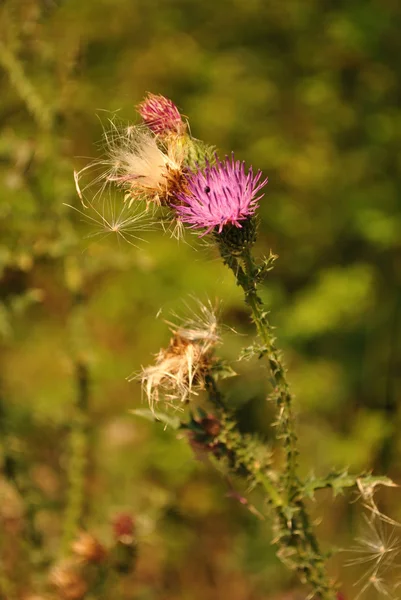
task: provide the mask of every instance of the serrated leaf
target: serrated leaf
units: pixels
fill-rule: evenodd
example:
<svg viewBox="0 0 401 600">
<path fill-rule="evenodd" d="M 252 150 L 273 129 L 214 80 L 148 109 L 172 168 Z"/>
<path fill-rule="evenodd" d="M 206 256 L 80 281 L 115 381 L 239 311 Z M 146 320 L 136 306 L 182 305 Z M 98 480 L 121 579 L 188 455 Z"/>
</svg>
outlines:
<svg viewBox="0 0 401 600">
<path fill-rule="evenodd" d="M 372 494 L 376 486 L 381 485 L 389 487 L 396 487 L 396 485 L 391 479 L 386 476 L 375 476 L 369 473 L 357 474 L 351 474 L 345 471 L 341 472 L 334 472 L 330 473 L 325 477 L 317 478 L 313 476 L 304 484 L 304 492 L 306 496 L 313 498 L 316 491 L 320 489 L 331 487 L 334 497 L 344 492 L 344 489 L 357 486 L 362 494 L 366 493 L 366 495 Z"/>
<path fill-rule="evenodd" d="M 333 495 L 336 496 L 344 491 L 344 489 L 355 486 L 360 475 L 351 475 L 344 471 L 342 472 L 334 472 L 330 473 L 325 477 L 317 478 L 313 476 L 304 484 L 304 494 L 312 499 L 317 490 L 329 487 L 333 489 Z"/>
<path fill-rule="evenodd" d="M 237 374 L 233 368 L 228 364 L 224 362 L 220 361 L 213 366 L 213 374 L 216 379 L 225 379 L 236 376 Z"/>
<path fill-rule="evenodd" d="M 260 344 L 256 343 L 242 349 L 240 355 L 238 359 L 239 361 L 244 360 L 248 361 L 255 357 L 259 359 L 263 357 L 267 353 L 268 347 L 264 344 Z"/>
<path fill-rule="evenodd" d="M 372 492 L 376 486 L 382 485 L 388 487 L 398 487 L 397 484 L 392 481 L 389 477 L 385 476 L 375 476 L 371 474 L 365 474 L 356 478 L 356 482 L 358 487 L 361 491 Z"/>
<path fill-rule="evenodd" d="M 256 267 L 255 277 L 256 281 L 260 283 L 263 280 L 267 273 L 271 271 L 274 267 L 275 262 L 278 257 L 272 253 L 267 257 L 263 258 L 261 264 Z"/>
</svg>

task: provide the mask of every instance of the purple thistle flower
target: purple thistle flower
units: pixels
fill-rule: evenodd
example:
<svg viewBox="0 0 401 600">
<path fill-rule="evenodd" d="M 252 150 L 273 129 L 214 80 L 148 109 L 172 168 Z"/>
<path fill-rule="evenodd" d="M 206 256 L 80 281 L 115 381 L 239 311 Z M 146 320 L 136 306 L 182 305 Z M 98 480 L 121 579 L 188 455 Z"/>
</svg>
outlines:
<svg viewBox="0 0 401 600">
<path fill-rule="evenodd" d="M 241 228 L 241 222 L 253 215 L 258 207 L 258 202 L 264 194 L 257 196 L 258 192 L 268 182 L 267 178 L 260 182 L 262 173 L 259 169 L 255 176 L 251 167 L 246 174 L 245 163 L 234 159 L 234 153 L 230 159 L 227 155 L 223 162 L 216 158 L 216 164 L 212 166 L 209 163 L 203 171 L 191 172 L 187 175 L 184 191 L 178 192 L 176 196 L 180 203 L 175 208 L 182 222 L 189 224 L 192 229 L 206 229 L 202 235 L 205 235 L 216 228 L 220 234 L 224 226 L 228 224 Z"/>
<path fill-rule="evenodd" d="M 175 104 L 165 96 L 148 93 L 148 96 L 136 107 L 144 122 L 154 134 L 163 135 L 163 134 L 172 133 L 181 134 L 185 129 L 185 125 L 182 120 L 181 114 Z"/>
</svg>

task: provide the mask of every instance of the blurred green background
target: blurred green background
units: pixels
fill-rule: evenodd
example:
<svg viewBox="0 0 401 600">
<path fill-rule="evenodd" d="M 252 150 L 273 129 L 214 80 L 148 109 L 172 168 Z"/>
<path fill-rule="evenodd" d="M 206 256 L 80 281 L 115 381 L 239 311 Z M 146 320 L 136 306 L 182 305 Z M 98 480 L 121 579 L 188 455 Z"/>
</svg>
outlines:
<svg viewBox="0 0 401 600">
<path fill-rule="evenodd" d="M 373 469 L 400 480 L 401 252 L 400 152 L 401 132 L 401 5 L 394 0 L 285 0 L 83 0 L 3 0 L 0 6 L 0 370 L 0 406 L 3 472 L 0 509 L 3 570 L 32 594 L 46 576 L 46 565 L 58 557 L 67 493 L 70 424 L 76 419 L 78 384 L 77 366 L 83 364 L 89 383 L 89 466 L 85 484 L 86 526 L 106 542 L 111 535 L 110 521 L 119 510 L 131 513 L 137 521 L 139 563 L 112 598 L 230 600 L 296 598 L 295 581 L 275 557 L 268 520 L 261 521 L 227 495 L 227 484 L 208 464 L 196 461 L 184 438 L 131 415 L 129 409 L 144 406 L 139 384 L 125 381 L 170 340 L 163 317 L 180 310 L 189 296 L 222 300 L 222 319 L 242 336 L 227 331 L 223 353 L 241 375 L 230 381 L 230 394 L 243 428 L 271 438 L 271 410 L 266 401 L 265 372 L 254 364 L 234 363 L 253 331 L 234 280 L 212 248 L 204 248 L 190 236 L 181 244 L 159 232 L 144 233 L 138 249 L 102 235 L 88 237 L 97 230 L 64 203 L 79 207 L 72 174 L 101 153 L 102 124 L 117 111 L 121 120 L 136 121 L 135 106 L 148 91 L 169 96 L 189 119 L 193 135 L 217 146 L 221 155 L 232 151 L 270 177 L 260 211 L 261 222 L 257 253 L 277 252 L 278 262 L 262 290 L 284 351 L 295 395 L 303 472 L 325 473 L 329 468 Z M 314 508 L 325 547 L 350 545 L 357 531 L 361 507 L 323 493 Z M 19 478 L 33 526 L 45 540 L 31 560 L 42 568 L 22 566 L 27 559 L 14 534 L 26 535 L 26 518 L 18 525 L 19 498 L 13 495 L 13 477 Z M 355 595 L 356 570 L 344 568 L 343 554 L 331 561 L 331 573 L 344 579 L 347 598 Z M 401 518 L 400 493 L 393 492 L 381 500 L 394 518 Z"/>
</svg>

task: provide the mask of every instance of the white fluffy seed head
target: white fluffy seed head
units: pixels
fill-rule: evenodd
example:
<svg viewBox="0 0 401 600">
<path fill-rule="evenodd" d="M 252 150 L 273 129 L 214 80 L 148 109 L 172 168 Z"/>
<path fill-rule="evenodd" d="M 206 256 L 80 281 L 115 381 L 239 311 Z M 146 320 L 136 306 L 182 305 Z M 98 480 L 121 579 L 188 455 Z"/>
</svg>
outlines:
<svg viewBox="0 0 401 600">
<path fill-rule="evenodd" d="M 184 137 L 176 135 L 169 136 L 163 142 L 150 131 L 142 126 L 132 126 L 121 128 L 116 121 L 109 120 L 110 128 L 104 130 L 103 139 L 103 145 L 105 149 L 105 156 L 92 162 L 74 174 L 76 187 L 79 197 L 85 206 L 84 192 L 89 188 L 97 187 L 91 202 L 104 195 L 107 187 L 114 184 L 125 192 L 125 200 L 129 205 L 136 200 L 144 200 L 148 203 L 168 204 L 175 190 L 179 187 L 182 180 L 184 163 L 187 151 Z M 82 185 L 81 180 L 86 179 L 88 175 L 88 183 Z M 95 172 L 95 177 L 89 178 Z"/>
<path fill-rule="evenodd" d="M 124 136 L 106 137 L 110 169 L 106 179 L 110 182 L 114 182 L 126 191 L 126 199 L 131 202 L 139 198 L 161 203 L 168 197 L 171 185 L 181 175 L 185 154 L 184 146 L 180 143 L 178 138 L 170 137 L 162 147 L 154 135 L 140 128 L 128 128 Z"/>
<path fill-rule="evenodd" d="M 400 525 L 390 519 L 383 518 L 384 516 L 373 512 L 365 516 L 365 526 L 363 532 L 356 540 L 356 544 L 348 550 L 357 556 L 347 561 L 348 566 L 366 566 L 361 575 L 354 585 L 360 588 L 355 600 L 362 597 L 368 589 L 373 589 L 384 597 L 395 599 L 395 590 L 398 584 L 396 579 L 401 567 L 400 559 L 401 549 L 401 540 L 398 529 Z"/>
</svg>

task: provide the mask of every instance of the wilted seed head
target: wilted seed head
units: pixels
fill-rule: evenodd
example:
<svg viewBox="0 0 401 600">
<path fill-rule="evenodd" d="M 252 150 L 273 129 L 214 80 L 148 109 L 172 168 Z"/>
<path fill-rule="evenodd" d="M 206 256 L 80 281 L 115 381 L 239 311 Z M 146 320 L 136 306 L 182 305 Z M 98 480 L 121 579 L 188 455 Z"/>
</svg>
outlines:
<svg viewBox="0 0 401 600">
<path fill-rule="evenodd" d="M 178 139 L 172 138 L 165 141 L 162 148 L 153 135 L 139 128 L 130 127 L 126 130 L 125 134 L 107 139 L 110 169 L 106 176 L 107 181 L 114 182 L 126 192 L 126 199 L 131 203 L 136 200 L 141 199 L 159 204 L 168 205 L 173 196 L 181 187 L 183 176 L 183 167 L 185 156 L 185 147 Z"/>
<path fill-rule="evenodd" d="M 167 349 L 161 349 L 157 356 L 155 365 L 142 369 L 142 384 L 151 405 L 158 401 L 160 392 L 171 400 L 178 399 L 183 402 L 188 400 L 190 393 L 197 387 L 201 388 L 203 384 L 203 375 L 207 371 L 211 356 L 205 350 L 204 345 L 189 341 L 175 333 Z"/>
<path fill-rule="evenodd" d="M 213 349 L 220 339 L 217 327 L 217 319 L 211 308 L 200 304 L 200 313 L 197 317 L 194 312 L 188 319 L 182 320 L 180 325 L 170 324 L 173 335 L 167 348 L 161 349 L 156 357 L 155 364 L 143 369 L 141 375 L 142 385 L 151 406 L 160 399 L 160 394 L 164 395 L 165 399 L 185 401 L 189 400 L 190 394 L 204 387 L 205 376 L 210 370 L 213 364 Z"/>
<path fill-rule="evenodd" d="M 222 232 L 224 226 L 229 225 L 242 229 L 242 223 L 247 220 L 254 214 L 263 195 L 258 193 L 267 182 L 267 178 L 260 182 L 262 174 L 260 170 L 254 175 L 252 167 L 246 173 L 245 163 L 234 159 L 234 153 L 231 158 L 227 157 L 221 162 L 216 156 L 216 164 L 212 165 L 208 164 L 204 170 L 189 172 L 185 178 L 185 184 L 175 194 L 178 202 L 174 206 L 181 220 L 193 229 L 204 230 L 202 236 L 214 230 L 218 233 Z"/>
<path fill-rule="evenodd" d="M 153 133 L 159 135 L 164 136 L 172 133 L 180 135 L 185 131 L 186 126 L 176 105 L 169 99 L 161 95 L 156 95 L 149 92 L 145 99 L 138 105 L 137 109 L 144 122 Z"/>
<path fill-rule="evenodd" d="M 220 329 L 218 315 L 219 310 L 218 303 L 214 307 L 210 300 L 205 304 L 198 300 L 194 299 L 194 308 L 191 307 L 189 303 L 185 303 L 186 313 L 185 317 L 173 313 L 176 323 L 168 322 L 172 329 L 177 331 L 180 336 L 187 340 L 207 343 L 214 345 L 221 341 L 220 334 Z"/>
<path fill-rule="evenodd" d="M 162 142 L 150 131 L 143 128 L 130 126 L 123 129 L 119 128 L 115 122 L 110 121 L 111 127 L 109 131 L 104 130 L 105 157 L 99 160 L 95 160 L 75 174 L 75 181 L 78 194 L 85 207 L 84 193 L 89 188 L 100 183 L 100 188 L 96 192 L 94 198 L 102 196 L 107 186 L 114 183 L 125 192 L 125 200 L 130 204 L 136 200 L 144 200 L 148 203 L 168 205 L 174 194 L 179 190 L 183 180 L 183 169 L 187 151 L 186 146 L 182 139 L 177 136 L 172 136 Z M 80 180 L 88 173 L 95 172 L 99 173 L 88 184 L 82 187 Z"/>
</svg>

